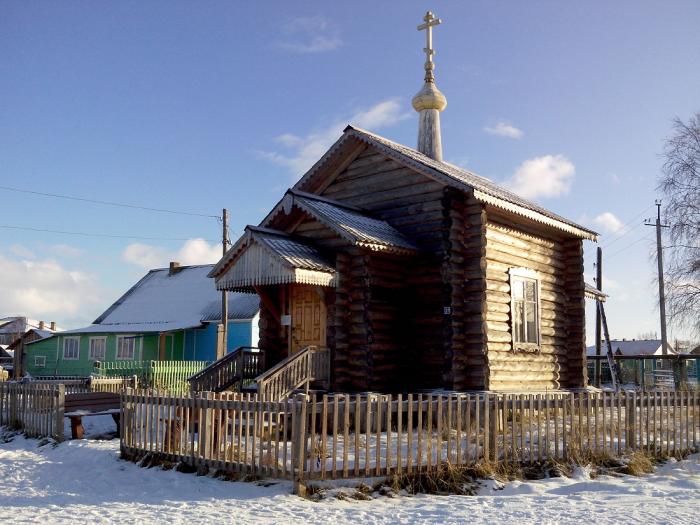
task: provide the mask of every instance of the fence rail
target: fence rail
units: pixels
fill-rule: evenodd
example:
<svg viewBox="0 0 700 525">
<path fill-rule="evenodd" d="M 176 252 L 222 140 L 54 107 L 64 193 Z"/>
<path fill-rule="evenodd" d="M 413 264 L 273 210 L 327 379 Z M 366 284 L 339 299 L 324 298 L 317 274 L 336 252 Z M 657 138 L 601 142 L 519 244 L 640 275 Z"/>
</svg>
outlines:
<svg viewBox="0 0 700 525">
<path fill-rule="evenodd" d="M 531 463 L 552 459 L 570 459 L 585 453 L 616 455 L 639 449 L 659 456 L 697 449 L 700 435 L 700 417 L 698 392 L 570 392 L 531 394 L 409 394 L 405 395 L 347 394 L 327 395 L 314 399 L 302 394 L 283 401 L 242 394 L 227 393 L 182 397 L 128 390 L 122 396 L 122 452 L 126 457 L 139 458 L 148 452 L 193 465 L 271 477 L 290 478 L 302 483 L 310 480 L 383 476 L 434 468 L 443 463 L 467 466 L 481 461 Z"/>
<path fill-rule="evenodd" d="M 0 385 L 0 426 L 6 426 L 22 430 L 30 437 L 50 436 L 59 441 L 63 439 L 63 428 L 65 387 L 61 385 L 3 382 Z"/>
<path fill-rule="evenodd" d="M 51 386 L 64 385 L 66 394 L 96 392 L 107 392 L 120 393 L 127 388 L 138 388 L 138 379 L 136 375 L 129 377 L 95 377 L 83 378 L 61 379 L 36 379 L 22 384 L 37 385 L 46 385 Z"/>
</svg>

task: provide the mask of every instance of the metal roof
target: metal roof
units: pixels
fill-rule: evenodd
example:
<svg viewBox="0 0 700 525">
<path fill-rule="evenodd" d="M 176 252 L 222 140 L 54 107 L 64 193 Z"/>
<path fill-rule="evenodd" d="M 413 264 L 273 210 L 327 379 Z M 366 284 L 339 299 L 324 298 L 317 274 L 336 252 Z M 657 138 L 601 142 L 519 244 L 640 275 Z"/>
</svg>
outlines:
<svg viewBox="0 0 700 525">
<path fill-rule="evenodd" d="M 387 156 L 413 168 L 446 184 L 458 187 L 463 190 L 474 190 L 475 197 L 479 200 L 540 222 L 562 229 L 579 237 L 597 240 L 597 233 L 529 201 L 483 177 L 448 163 L 437 161 L 413 149 L 362 129 L 348 125 L 345 129 L 344 134 L 318 162 L 298 181 L 294 188 L 299 189 L 341 148 L 346 140 L 351 137 L 370 145 Z"/>
<path fill-rule="evenodd" d="M 594 286 L 588 283 L 584 283 L 585 285 L 585 296 L 588 298 L 597 300 L 605 302 L 608 296 L 608 295 L 599 290 Z"/>
<path fill-rule="evenodd" d="M 232 292 L 228 292 L 228 306 L 229 310 L 228 315 L 229 320 L 245 320 L 252 319 L 258 313 L 260 306 L 260 301 L 257 294 Z M 221 300 L 214 300 L 205 307 L 202 313 L 202 321 L 220 321 L 221 317 Z"/>
<path fill-rule="evenodd" d="M 355 243 L 373 248 L 397 249 L 401 251 L 416 251 L 417 247 L 402 234 L 386 222 L 381 220 L 370 217 L 356 209 L 312 194 L 291 190 L 287 194 L 293 196 L 293 204 L 305 211 L 330 228 Z"/>
<path fill-rule="evenodd" d="M 322 255 L 317 249 L 303 242 L 297 237 L 292 237 L 282 232 L 259 227 L 247 226 L 247 230 L 251 232 L 254 239 L 271 250 L 288 264 L 295 268 L 333 273 L 335 272 L 334 264 L 327 258 Z"/>
</svg>

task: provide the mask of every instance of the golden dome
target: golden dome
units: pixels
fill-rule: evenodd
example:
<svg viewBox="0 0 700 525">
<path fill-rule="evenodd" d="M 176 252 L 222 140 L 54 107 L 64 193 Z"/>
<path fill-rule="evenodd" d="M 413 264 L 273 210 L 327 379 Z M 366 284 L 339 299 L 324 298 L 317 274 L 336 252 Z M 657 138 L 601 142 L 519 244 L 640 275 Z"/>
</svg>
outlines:
<svg viewBox="0 0 700 525">
<path fill-rule="evenodd" d="M 442 112 L 447 106 L 447 102 L 446 98 L 436 86 L 434 82 L 426 82 L 421 90 L 416 94 L 412 100 L 412 104 L 415 110 L 418 112 L 425 109 L 435 109 Z"/>
</svg>

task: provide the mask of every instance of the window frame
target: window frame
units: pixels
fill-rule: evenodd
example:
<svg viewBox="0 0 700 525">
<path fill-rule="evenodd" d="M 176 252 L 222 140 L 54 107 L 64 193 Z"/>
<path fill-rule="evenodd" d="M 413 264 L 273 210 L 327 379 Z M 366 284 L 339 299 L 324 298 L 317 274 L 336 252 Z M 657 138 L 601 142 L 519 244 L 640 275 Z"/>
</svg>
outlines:
<svg viewBox="0 0 700 525">
<path fill-rule="evenodd" d="M 106 359 L 106 355 L 107 337 L 105 336 L 93 336 L 89 338 L 88 349 L 88 359 L 91 361 L 103 361 Z M 100 340 L 104 342 L 103 354 L 101 358 L 96 358 L 93 354 L 93 350 L 92 345 L 93 341 L 98 341 Z"/>
<path fill-rule="evenodd" d="M 80 336 L 64 336 L 62 343 L 62 359 L 67 360 L 76 361 L 80 359 Z M 76 341 L 77 347 L 77 353 L 75 357 L 68 357 L 66 354 L 66 343 L 71 340 Z"/>
<path fill-rule="evenodd" d="M 521 267 L 509 268 L 510 305 L 511 352 L 539 353 L 541 349 L 541 280 L 539 275 L 536 271 L 529 268 Z M 518 280 L 523 281 L 533 281 L 535 284 L 535 310 L 536 342 L 516 341 L 515 320 L 515 305 L 514 288 L 513 283 Z"/>
<path fill-rule="evenodd" d="M 115 360 L 122 361 L 135 361 L 137 354 L 137 341 L 139 338 L 139 336 L 132 334 L 122 334 L 116 336 Z M 119 353 L 120 351 L 120 342 L 123 340 L 129 340 L 129 339 L 133 341 L 133 351 L 131 357 L 120 357 Z"/>
<path fill-rule="evenodd" d="M 42 368 L 46 367 L 46 356 L 42 355 L 40 356 L 34 356 L 34 366 L 38 368 Z"/>
</svg>

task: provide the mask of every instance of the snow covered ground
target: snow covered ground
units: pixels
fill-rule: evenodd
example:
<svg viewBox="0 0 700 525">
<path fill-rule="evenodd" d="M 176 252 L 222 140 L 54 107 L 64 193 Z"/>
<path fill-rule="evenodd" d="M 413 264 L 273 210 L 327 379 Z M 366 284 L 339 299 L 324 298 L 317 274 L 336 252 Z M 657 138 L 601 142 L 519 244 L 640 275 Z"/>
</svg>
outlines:
<svg viewBox="0 0 700 525">
<path fill-rule="evenodd" d="M 189 523 L 212 522 L 253 524 L 258 523 L 368 523 L 569 523 L 594 522 L 598 525 L 609 523 L 698 523 L 700 512 L 700 456 L 696 455 L 684 461 L 667 463 L 647 477 L 600 477 L 592 481 L 584 469 L 579 469 L 573 478 L 555 478 L 539 481 L 510 483 L 502 490 L 494 490 L 494 483 L 487 483 L 478 496 L 407 496 L 392 498 L 382 496 L 370 501 L 328 499 L 313 503 L 292 495 L 290 483 L 279 483 L 266 487 L 251 483 L 229 482 L 156 468 L 145 469 L 119 459 L 119 440 L 100 441 L 94 440 L 67 441 L 56 447 L 16 436 L 12 441 L 0 444 L 0 522 L 5 523 Z M 88 436 L 110 430 L 111 419 L 86 418 Z"/>
</svg>

